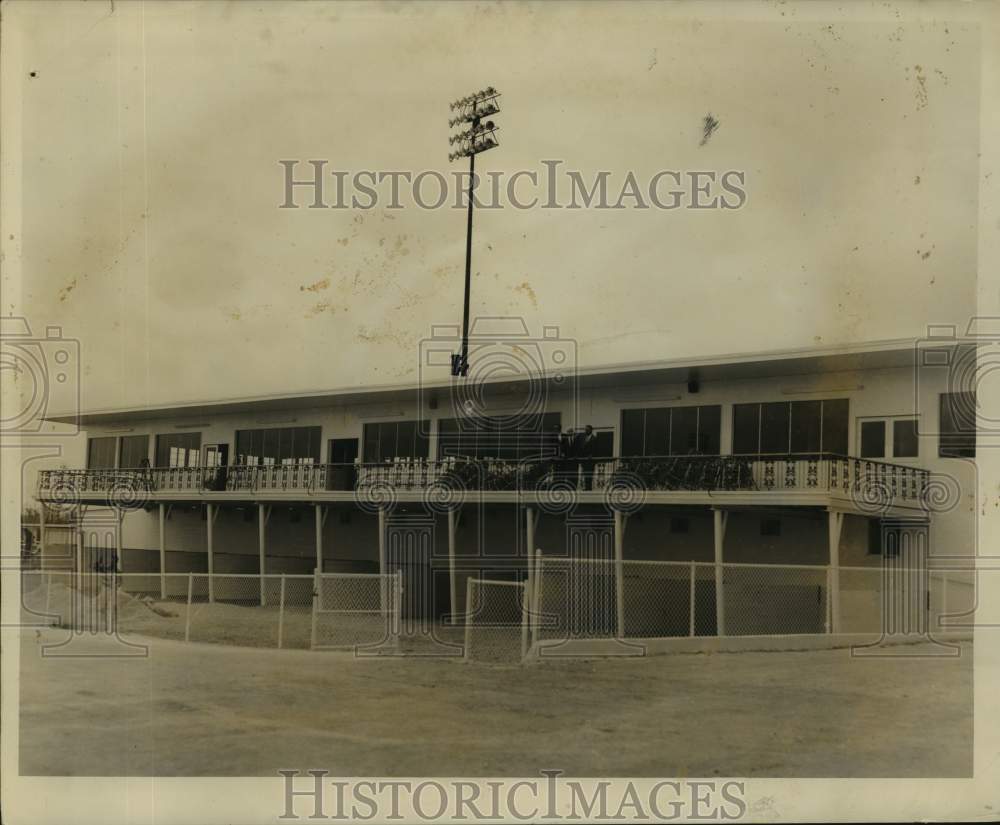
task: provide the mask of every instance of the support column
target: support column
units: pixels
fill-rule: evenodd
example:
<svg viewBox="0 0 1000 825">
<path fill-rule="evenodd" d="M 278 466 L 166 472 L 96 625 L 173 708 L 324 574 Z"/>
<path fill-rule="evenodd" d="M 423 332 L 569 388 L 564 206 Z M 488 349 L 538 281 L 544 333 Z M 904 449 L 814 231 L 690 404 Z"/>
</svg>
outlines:
<svg viewBox="0 0 1000 825">
<path fill-rule="evenodd" d="M 449 573 L 450 610 L 453 624 L 458 623 L 457 587 L 456 570 L 456 510 L 452 508 L 447 510 L 448 528 L 448 551 Z"/>
<path fill-rule="evenodd" d="M 266 530 L 270 507 L 260 503 L 258 505 L 258 523 L 259 527 L 258 534 L 259 567 L 260 599 L 261 606 L 265 606 L 265 583 L 264 576 L 266 572 Z"/>
<path fill-rule="evenodd" d="M 529 607 L 533 611 L 535 607 L 534 601 L 535 593 L 535 538 L 536 518 L 534 508 L 527 506 L 526 513 L 527 570 L 525 597 Z"/>
<path fill-rule="evenodd" d="M 208 581 L 208 594 L 210 602 L 214 602 L 214 578 L 213 531 L 215 512 L 215 506 L 211 503 L 207 503 L 206 519 L 207 527 L 207 559 Z"/>
<path fill-rule="evenodd" d="M 46 562 L 45 556 L 46 544 L 46 507 L 44 502 L 39 502 L 39 559 L 40 569 L 44 569 Z"/>
<path fill-rule="evenodd" d="M 723 554 L 724 540 L 728 519 L 728 512 L 713 508 L 714 540 L 715 586 L 717 637 L 726 635 Z"/>
<path fill-rule="evenodd" d="M 383 612 L 389 609 L 389 593 L 388 582 L 386 577 L 388 570 L 386 524 L 386 511 L 384 507 L 378 507 L 378 538 L 379 560 L 380 586 L 380 607 Z"/>
<path fill-rule="evenodd" d="M 842 512 L 828 511 L 829 564 L 830 574 L 829 596 L 831 607 L 831 632 L 835 634 L 841 631 L 840 589 L 839 568 L 839 547 L 844 515 Z"/>
<path fill-rule="evenodd" d="M 625 636 L 624 572 L 623 559 L 624 535 L 627 520 L 627 516 L 618 510 L 614 511 L 614 543 L 615 577 L 616 627 L 616 637 L 622 640 Z"/>
<path fill-rule="evenodd" d="M 315 569 L 322 573 L 323 569 L 323 528 L 325 521 L 325 510 L 322 504 L 314 504 L 315 512 L 315 540 L 316 560 Z"/>
<path fill-rule="evenodd" d="M 115 572 L 119 574 L 123 573 L 123 542 L 122 533 L 124 517 L 124 511 L 116 511 L 115 542 L 115 547 L 116 559 Z"/>
<path fill-rule="evenodd" d="M 161 502 L 158 506 L 159 548 L 160 580 L 160 596 L 163 601 L 166 597 L 166 577 L 165 564 L 166 560 L 165 537 L 165 513 L 166 505 Z"/>
</svg>

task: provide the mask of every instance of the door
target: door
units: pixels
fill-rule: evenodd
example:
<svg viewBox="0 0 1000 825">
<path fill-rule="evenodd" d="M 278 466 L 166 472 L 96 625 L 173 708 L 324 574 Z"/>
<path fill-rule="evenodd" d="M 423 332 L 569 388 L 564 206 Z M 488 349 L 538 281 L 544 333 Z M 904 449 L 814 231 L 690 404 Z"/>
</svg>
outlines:
<svg viewBox="0 0 1000 825">
<path fill-rule="evenodd" d="M 328 444 L 328 462 L 331 466 L 327 475 L 327 490 L 353 490 L 355 486 L 357 475 L 355 464 L 359 451 L 359 440 L 355 438 L 347 438 L 345 439 L 331 439 Z"/>
<path fill-rule="evenodd" d="M 223 491 L 227 489 L 228 447 L 228 443 L 205 444 L 205 487 L 210 490 Z"/>
</svg>

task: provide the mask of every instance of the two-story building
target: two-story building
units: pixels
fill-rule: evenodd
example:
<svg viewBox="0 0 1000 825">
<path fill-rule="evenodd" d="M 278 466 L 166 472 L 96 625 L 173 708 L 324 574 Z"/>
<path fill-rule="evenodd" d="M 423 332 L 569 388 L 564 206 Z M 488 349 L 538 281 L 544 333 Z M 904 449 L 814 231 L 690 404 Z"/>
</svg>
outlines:
<svg viewBox="0 0 1000 825">
<path fill-rule="evenodd" d="M 75 564 L 86 570 L 110 547 L 123 573 L 225 573 L 402 572 L 405 615 L 435 622 L 463 611 L 467 577 L 523 581 L 546 559 L 568 558 L 580 563 L 691 562 L 690 590 L 663 587 L 610 596 L 631 611 L 630 599 L 648 598 L 632 615 L 676 615 L 677 635 L 693 634 L 715 635 L 724 621 L 722 603 L 744 598 L 722 632 L 846 632 L 855 627 L 862 601 L 850 599 L 851 573 L 905 552 L 907 567 L 975 554 L 975 401 L 967 388 L 955 386 L 955 361 L 971 356 L 951 338 L 932 342 L 894 341 L 837 348 L 631 364 L 609 370 L 535 365 L 481 380 L 425 370 L 419 384 L 85 412 L 79 418 L 88 439 L 86 468 L 42 472 L 39 500 L 113 526 L 104 533 L 83 530 Z M 767 588 L 755 571 L 801 568 L 820 572 Z M 604 596 L 578 590 L 572 599 L 596 605 Z M 490 347 L 520 347 L 500 337 Z"/>
</svg>

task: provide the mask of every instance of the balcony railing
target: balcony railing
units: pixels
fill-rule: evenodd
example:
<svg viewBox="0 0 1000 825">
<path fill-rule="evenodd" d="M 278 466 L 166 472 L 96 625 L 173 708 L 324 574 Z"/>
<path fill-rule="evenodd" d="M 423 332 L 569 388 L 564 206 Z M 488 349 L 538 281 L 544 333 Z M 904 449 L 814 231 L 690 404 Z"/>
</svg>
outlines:
<svg viewBox="0 0 1000 825">
<path fill-rule="evenodd" d="M 52 470 L 40 472 L 39 490 L 41 499 L 72 501 L 105 496 L 125 502 L 157 494 L 266 493 L 299 493 L 310 495 L 324 492 L 429 491 L 537 492 L 614 491 L 662 492 L 667 491 L 824 492 L 876 508 L 887 503 L 921 504 L 926 493 L 929 476 L 928 470 L 866 459 L 828 454 L 708 456 L 702 455 L 584 459 L 535 458 L 518 460 L 449 458 L 437 461 L 405 459 L 376 463 L 255 465 L 251 466 L 149 468 L 132 470 Z"/>
</svg>

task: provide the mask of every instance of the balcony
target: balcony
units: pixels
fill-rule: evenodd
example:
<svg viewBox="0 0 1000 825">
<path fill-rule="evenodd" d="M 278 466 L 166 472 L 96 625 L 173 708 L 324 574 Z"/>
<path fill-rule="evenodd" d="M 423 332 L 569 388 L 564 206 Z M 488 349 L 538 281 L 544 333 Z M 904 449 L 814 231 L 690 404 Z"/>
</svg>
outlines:
<svg viewBox="0 0 1000 825">
<path fill-rule="evenodd" d="M 651 503 L 817 504 L 827 506 L 833 503 L 872 515 L 898 508 L 923 510 L 930 472 L 919 468 L 832 454 L 700 455 L 571 460 L 544 458 L 513 460 L 448 458 L 443 460 L 401 459 L 379 463 L 274 465 L 41 471 L 39 481 L 39 499 L 55 504 L 108 504 L 134 508 L 153 501 L 262 499 L 316 501 L 369 501 L 400 500 L 458 502 L 469 496 L 492 501 L 576 500 L 581 501 L 645 501 Z"/>
</svg>

